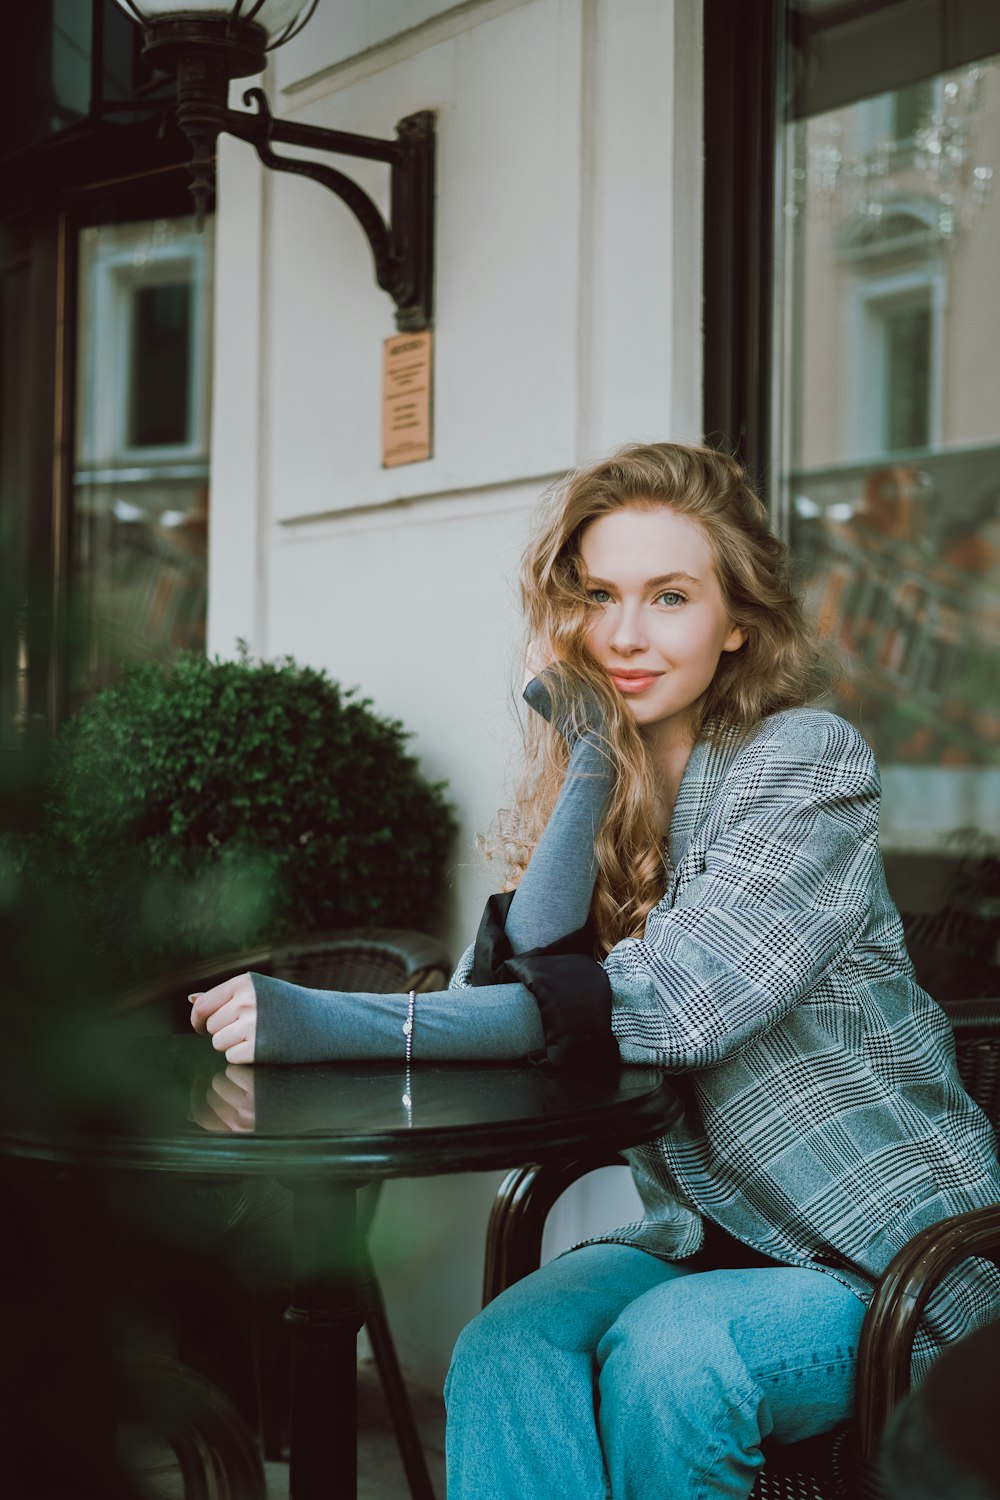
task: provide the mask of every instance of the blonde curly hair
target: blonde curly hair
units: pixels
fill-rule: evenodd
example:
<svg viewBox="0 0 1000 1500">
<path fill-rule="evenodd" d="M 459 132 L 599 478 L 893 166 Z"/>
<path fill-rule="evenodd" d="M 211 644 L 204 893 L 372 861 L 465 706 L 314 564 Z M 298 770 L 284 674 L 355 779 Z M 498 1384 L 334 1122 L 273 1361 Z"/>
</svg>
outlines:
<svg viewBox="0 0 1000 1500">
<path fill-rule="evenodd" d="M 707 447 L 664 443 L 628 446 L 595 464 L 569 474 L 543 506 L 536 531 L 524 553 L 520 581 L 527 642 L 546 641 L 553 656 L 554 721 L 583 727 L 588 694 L 602 711 L 605 748 L 615 769 L 615 783 L 596 841 L 598 873 L 590 912 L 601 954 L 626 937 L 641 937 L 648 913 L 662 895 L 667 875 L 657 814 L 658 779 L 647 746 L 630 713 L 586 648 L 593 605 L 581 583 L 580 543 L 585 529 L 596 519 L 620 508 L 665 506 L 700 523 L 709 541 L 726 611 L 747 637 L 737 650 L 724 653 L 696 715 L 694 734 L 714 740 L 748 733 L 769 713 L 808 702 L 823 682 L 823 662 L 791 585 L 788 549 L 770 530 L 766 510 L 736 459 Z M 507 890 L 516 887 L 552 810 L 567 769 L 569 749 L 565 735 L 534 713 L 527 723 L 524 768 L 511 808 L 499 815 L 499 847 L 507 866 Z"/>
</svg>

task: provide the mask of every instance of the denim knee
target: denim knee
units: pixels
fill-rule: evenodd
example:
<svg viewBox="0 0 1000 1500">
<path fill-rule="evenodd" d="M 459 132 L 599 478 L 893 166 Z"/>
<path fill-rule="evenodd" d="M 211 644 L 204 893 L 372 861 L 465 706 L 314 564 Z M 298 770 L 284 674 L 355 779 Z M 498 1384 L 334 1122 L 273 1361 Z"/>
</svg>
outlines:
<svg viewBox="0 0 1000 1500">
<path fill-rule="evenodd" d="M 693 1276 L 639 1298 L 624 1310 L 597 1347 L 602 1401 L 606 1394 L 617 1410 L 634 1404 L 679 1435 L 728 1429 L 735 1451 L 747 1451 L 769 1435 L 784 1443 L 825 1431 L 849 1414 L 853 1393 L 856 1338 L 864 1309 L 853 1293 L 816 1270 L 782 1269 L 714 1272 Z"/>
<path fill-rule="evenodd" d="M 615 1383 L 619 1398 L 661 1409 L 666 1404 L 679 1418 L 686 1409 L 696 1410 L 698 1426 L 732 1420 L 735 1408 L 745 1408 L 756 1429 L 767 1424 L 765 1415 L 758 1411 L 759 1388 L 717 1306 L 704 1296 L 696 1278 L 670 1284 L 669 1294 L 652 1301 L 643 1297 L 626 1308 L 598 1344 L 597 1357 L 602 1393 Z"/>
<path fill-rule="evenodd" d="M 487 1319 L 488 1307 L 464 1326 L 456 1340 L 445 1382 L 444 1391 L 446 1402 L 451 1387 L 456 1380 L 460 1380 L 467 1369 L 473 1375 L 482 1373 L 498 1351 L 499 1341 L 493 1337 L 495 1319 Z"/>
<path fill-rule="evenodd" d="M 532 1360 L 532 1351 L 538 1347 L 538 1335 L 531 1319 L 525 1317 L 523 1309 L 511 1308 L 502 1296 L 488 1305 L 461 1330 L 455 1345 L 445 1383 L 446 1401 L 451 1387 L 467 1375 L 475 1383 L 482 1383 L 488 1371 L 493 1380 L 515 1378 Z"/>
</svg>

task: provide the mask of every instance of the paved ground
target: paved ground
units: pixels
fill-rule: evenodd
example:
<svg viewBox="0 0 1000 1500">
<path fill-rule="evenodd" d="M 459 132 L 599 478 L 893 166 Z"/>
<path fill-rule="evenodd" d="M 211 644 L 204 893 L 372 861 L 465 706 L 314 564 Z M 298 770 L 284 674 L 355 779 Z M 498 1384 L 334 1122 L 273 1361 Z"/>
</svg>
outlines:
<svg viewBox="0 0 1000 1500">
<path fill-rule="evenodd" d="M 409 1493 L 373 1363 L 359 1364 L 358 1500 L 408 1500 Z M 410 1394 L 415 1417 L 422 1437 L 432 1483 L 438 1500 L 445 1500 L 444 1443 L 444 1408 L 441 1398 L 412 1388 Z M 268 1500 L 288 1500 L 288 1470 L 285 1464 L 267 1464 Z"/>
<path fill-rule="evenodd" d="M 359 1364 L 358 1500 L 408 1500 L 409 1493 L 374 1365 L 367 1361 Z M 424 1445 L 430 1476 L 438 1500 L 445 1500 L 444 1457 L 444 1409 L 441 1397 L 411 1388 L 411 1402 Z M 183 1500 L 183 1486 L 170 1449 L 144 1443 L 134 1462 L 141 1473 L 149 1500 Z M 288 1467 L 286 1463 L 265 1464 L 268 1500 L 289 1500 Z"/>
</svg>

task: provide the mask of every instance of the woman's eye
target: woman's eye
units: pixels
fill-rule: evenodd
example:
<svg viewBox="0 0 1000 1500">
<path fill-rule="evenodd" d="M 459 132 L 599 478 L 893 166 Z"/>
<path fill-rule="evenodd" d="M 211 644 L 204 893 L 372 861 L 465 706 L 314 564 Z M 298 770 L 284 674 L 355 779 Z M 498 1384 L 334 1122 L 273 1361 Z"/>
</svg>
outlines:
<svg viewBox="0 0 1000 1500">
<path fill-rule="evenodd" d="M 598 588 L 588 590 L 588 595 L 592 602 L 599 604 L 603 604 L 609 602 L 611 597 L 609 590 Z"/>
<path fill-rule="evenodd" d="M 657 596 L 657 602 L 663 603 L 669 607 L 674 607 L 685 602 L 685 596 L 677 591 L 671 590 L 667 590 Z"/>
</svg>

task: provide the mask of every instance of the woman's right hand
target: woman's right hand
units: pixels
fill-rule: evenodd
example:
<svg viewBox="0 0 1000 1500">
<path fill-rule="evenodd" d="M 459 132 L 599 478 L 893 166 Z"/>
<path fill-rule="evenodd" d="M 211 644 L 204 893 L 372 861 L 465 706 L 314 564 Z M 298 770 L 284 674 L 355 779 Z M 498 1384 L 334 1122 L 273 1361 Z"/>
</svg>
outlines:
<svg viewBox="0 0 1000 1500">
<path fill-rule="evenodd" d="M 540 675 L 542 671 L 556 659 L 548 641 L 543 638 L 535 637 L 529 644 L 526 655 L 524 679 L 522 685 L 522 693 L 531 681 Z"/>
<path fill-rule="evenodd" d="M 557 659 L 550 649 L 547 656 L 543 647 L 533 640 L 527 654 L 525 683 L 522 692 L 523 698 L 536 713 L 559 731 L 572 747 L 581 736 L 592 733 L 601 738 L 604 715 L 600 703 L 588 685 L 580 680 L 578 684 L 579 702 L 575 712 L 568 709 L 563 702 L 563 690 L 556 686 L 547 670 Z"/>
</svg>

